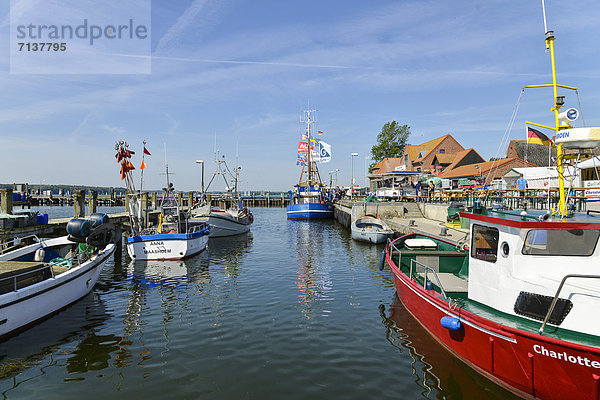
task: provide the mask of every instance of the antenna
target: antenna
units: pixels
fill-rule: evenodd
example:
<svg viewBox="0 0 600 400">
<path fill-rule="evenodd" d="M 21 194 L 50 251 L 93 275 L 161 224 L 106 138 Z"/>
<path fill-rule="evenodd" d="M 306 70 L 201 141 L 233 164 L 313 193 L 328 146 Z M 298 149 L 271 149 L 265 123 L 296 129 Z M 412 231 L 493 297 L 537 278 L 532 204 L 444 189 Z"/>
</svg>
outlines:
<svg viewBox="0 0 600 400">
<path fill-rule="evenodd" d="M 544 33 L 548 32 L 547 25 L 546 13 L 545 6 L 545 1 L 543 0 L 541 0 L 542 6 L 543 15 L 544 25 L 544 29 L 545 29 Z"/>
</svg>

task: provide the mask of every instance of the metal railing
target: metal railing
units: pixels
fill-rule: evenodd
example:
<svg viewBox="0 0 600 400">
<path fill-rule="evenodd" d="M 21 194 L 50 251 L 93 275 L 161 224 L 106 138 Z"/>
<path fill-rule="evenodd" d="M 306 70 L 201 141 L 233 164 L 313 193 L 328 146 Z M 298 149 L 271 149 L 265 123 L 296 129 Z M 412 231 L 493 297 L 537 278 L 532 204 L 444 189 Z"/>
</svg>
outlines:
<svg viewBox="0 0 600 400">
<path fill-rule="evenodd" d="M 596 275 L 574 274 L 568 274 L 563 277 L 554 297 L 552 302 L 541 326 L 539 330 L 539 334 L 542 334 L 545 327 L 555 307 L 558 300 L 558 297 L 567 279 L 572 278 L 584 278 L 599 279 L 600 275 Z"/>
<path fill-rule="evenodd" d="M 13 238 L 13 239 L 6 242 L 3 242 L 0 246 L 0 255 L 4 254 L 5 253 L 16 249 L 23 241 L 31 238 L 35 240 L 35 242 L 43 244 L 43 241 L 38 238 L 37 235 L 33 234 L 32 235 L 28 235 L 23 237 L 19 237 Z M 13 245 L 9 246 L 10 243 L 13 243 Z"/>
<path fill-rule="evenodd" d="M 423 288 L 426 289 L 426 285 L 428 280 L 427 274 L 429 270 L 430 271 L 434 274 L 434 276 L 437 282 L 437 286 L 439 287 L 444 298 L 444 299 L 448 300 L 449 299 L 445 292 L 445 291 L 438 276 L 436 271 L 433 268 L 426 265 L 416 260 L 412 259 L 411 258 L 411 262 L 409 276 L 410 277 L 412 278 L 413 265 L 416 264 L 422 266 L 424 269 L 425 276 L 424 274 Z M 415 266 L 415 270 L 416 272 L 416 268 Z"/>
<path fill-rule="evenodd" d="M 18 286 L 18 281 L 17 281 L 19 277 L 28 275 L 41 271 L 48 268 L 53 279 L 54 277 L 54 272 L 52 268 L 52 265 L 48 264 L 46 264 L 39 268 L 18 274 L 12 276 L 1 278 L 0 279 L 0 283 L 6 281 L 13 279 L 13 291 L 17 291 L 18 289 L 17 284 Z M 46 279 L 41 279 L 44 280 Z M 28 286 L 30 285 L 25 285 Z"/>
</svg>

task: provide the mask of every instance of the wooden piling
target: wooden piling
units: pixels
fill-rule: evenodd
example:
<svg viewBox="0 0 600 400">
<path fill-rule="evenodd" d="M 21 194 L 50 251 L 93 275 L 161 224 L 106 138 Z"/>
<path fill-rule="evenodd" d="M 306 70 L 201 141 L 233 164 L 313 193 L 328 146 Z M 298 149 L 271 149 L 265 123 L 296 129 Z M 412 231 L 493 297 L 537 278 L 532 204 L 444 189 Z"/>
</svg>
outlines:
<svg viewBox="0 0 600 400">
<path fill-rule="evenodd" d="M 74 217 L 77 218 L 81 218 L 85 217 L 85 191 L 81 190 L 75 190 L 73 195 L 74 205 Z"/>
<path fill-rule="evenodd" d="M 13 189 L 9 188 L 7 189 L 0 189 L 0 195 L 1 197 L 0 202 L 0 206 L 2 213 L 8 214 L 12 214 L 13 204 Z"/>
<path fill-rule="evenodd" d="M 0 196 L 2 196 L 2 199 L 0 201 L 0 207 L 2 208 L 2 212 L 5 214 L 12 214 L 12 189 L 0 189 Z"/>
<path fill-rule="evenodd" d="M 157 192 L 152 192 L 151 195 L 152 210 L 156 210 L 158 205 L 157 202 Z"/>
<path fill-rule="evenodd" d="M 98 194 L 96 190 L 90 190 L 89 195 L 88 201 L 89 207 L 89 212 L 90 216 L 91 214 L 96 213 L 97 209 L 98 199 Z"/>
</svg>

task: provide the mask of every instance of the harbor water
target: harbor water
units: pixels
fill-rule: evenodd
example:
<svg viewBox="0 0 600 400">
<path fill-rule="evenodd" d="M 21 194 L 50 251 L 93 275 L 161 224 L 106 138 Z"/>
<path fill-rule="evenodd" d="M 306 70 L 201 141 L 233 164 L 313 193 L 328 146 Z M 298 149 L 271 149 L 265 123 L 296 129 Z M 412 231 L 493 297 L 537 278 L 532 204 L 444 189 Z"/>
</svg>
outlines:
<svg viewBox="0 0 600 400">
<path fill-rule="evenodd" d="M 173 262 L 131 262 L 122 246 L 106 265 L 94 290 L 80 301 L 40 324 L 0 344 L 0 392 L 4 399 L 231 399 L 438 399 L 513 398 L 509 394 L 483 378 L 443 350 L 420 326 L 398 301 L 389 269 L 380 272 L 378 265 L 383 246 L 371 246 L 351 241 L 348 229 L 333 221 L 287 221 L 284 209 L 254 208 L 255 221 L 250 234 L 229 238 L 211 239 L 207 251 L 183 261 Z"/>
</svg>

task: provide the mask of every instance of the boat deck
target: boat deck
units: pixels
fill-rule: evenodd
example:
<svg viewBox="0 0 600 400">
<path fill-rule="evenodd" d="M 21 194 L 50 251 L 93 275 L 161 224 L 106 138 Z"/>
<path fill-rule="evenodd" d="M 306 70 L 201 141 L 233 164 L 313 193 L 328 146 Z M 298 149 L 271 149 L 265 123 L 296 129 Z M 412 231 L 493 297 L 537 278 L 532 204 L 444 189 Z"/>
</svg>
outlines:
<svg viewBox="0 0 600 400">
<path fill-rule="evenodd" d="M 0 261 L 0 295 L 14 291 L 43 281 L 65 272 L 70 268 L 55 265 L 51 266 L 45 263 L 41 262 L 4 261 Z"/>
<path fill-rule="evenodd" d="M 447 297 L 446 301 L 450 300 L 458 307 L 480 317 L 491 320 L 508 327 L 537 334 L 543 322 L 531 320 L 498 311 L 468 298 L 468 279 L 462 266 L 462 259 L 466 260 L 467 255 L 464 251 L 441 250 L 401 250 L 402 258 L 400 265 L 401 272 L 408 276 L 411 270 L 410 266 L 413 262 L 412 279 L 422 286 L 426 285 L 425 276 L 433 285 L 433 289 L 439 293 L 439 297 L 444 298 L 438 285 L 441 285 Z M 548 324 L 545 328 L 543 335 L 554 339 L 563 340 L 587 346 L 600 347 L 600 337 L 571 331 Z M 392 258 L 397 266 L 399 261 L 399 254 L 395 253 Z M 430 268 L 426 274 L 423 270 L 423 264 Z M 414 261 L 421 265 L 416 269 Z"/>
</svg>

